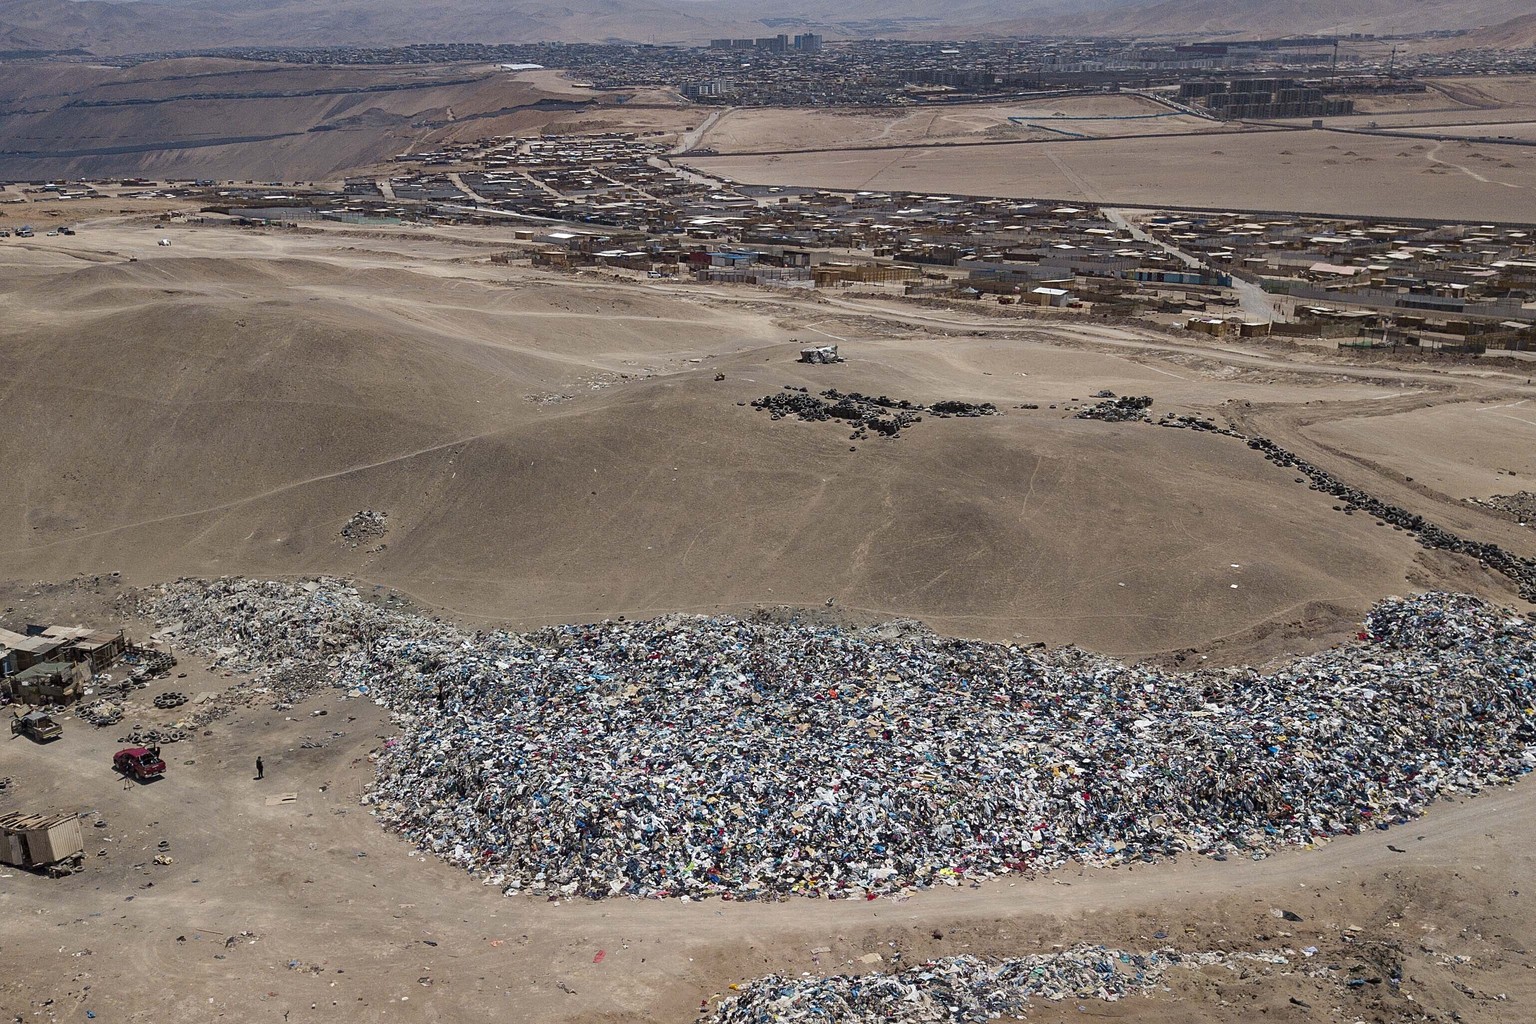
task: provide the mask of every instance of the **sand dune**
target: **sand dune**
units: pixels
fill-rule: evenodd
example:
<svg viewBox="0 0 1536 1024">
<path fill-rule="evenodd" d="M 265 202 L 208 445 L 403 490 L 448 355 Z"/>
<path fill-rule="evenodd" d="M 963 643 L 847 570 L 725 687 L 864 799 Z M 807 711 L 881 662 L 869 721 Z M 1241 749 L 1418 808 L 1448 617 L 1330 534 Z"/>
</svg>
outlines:
<svg viewBox="0 0 1536 1024">
<path fill-rule="evenodd" d="M 484 138 L 607 117 L 612 95 L 574 87 L 550 74 L 518 76 L 483 66 L 310 67 L 202 58 L 153 61 L 126 68 L 22 61 L 0 78 L 0 177 L 27 179 L 65 177 L 186 176 L 287 181 L 318 178 L 385 162 L 407 149 L 427 149 L 442 141 Z M 650 94 L 625 118 L 637 127 L 669 127 L 682 113 L 681 107 L 658 106 Z"/>
<path fill-rule="evenodd" d="M 0 506 L 1 556 L 23 578 L 121 569 L 136 578 L 217 573 L 351 573 L 473 618 L 530 624 L 674 610 L 833 603 L 854 614 L 916 616 L 961 634 L 1077 642 L 1130 654 L 1196 646 L 1283 623 L 1309 605 L 1360 609 L 1423 574 L 1418 547 L 1365 521 L 1337 517 L 1328 503 L 1229 438 L 1076 420 L 1049 408 L 1103 387 L 1157 395 L 1161 408 L 1214 411 L 1235 394 L 1283 404 L 1393 396 L 1375 384 L 1233 384 L 1229 376 L 1163 370 L 1125 358 L 1019 339 L 947 338 L 866 322 L 835 326 L 851 362 L 816 370 L 793 363 L 799 325 L 816 322 L 797 309 L 600 283 L 572 288 L 533 274 L 454 264 L 397 240 L 351 252 L 298 236 L 289 248 L 273 238 L 194 228 L 181 233 L 175 257 L 33 269 L 0 292 L 12 325 L 0 354 L 11 387 L 0 460 L 15 468 Z M 955 397 L 999 403 L 1003 417 L 923 422 L 899 439 L 850 442 L 845 427 L 772 420 L 744 404 L 786 384 L 886 393 L 923 402 Z M 382 551 L 346 547 L 338 530 L 360 508 L 388 510 L 391 526 Z M 234 237 L 251 251 L 216 255 Z"/>
</svg>

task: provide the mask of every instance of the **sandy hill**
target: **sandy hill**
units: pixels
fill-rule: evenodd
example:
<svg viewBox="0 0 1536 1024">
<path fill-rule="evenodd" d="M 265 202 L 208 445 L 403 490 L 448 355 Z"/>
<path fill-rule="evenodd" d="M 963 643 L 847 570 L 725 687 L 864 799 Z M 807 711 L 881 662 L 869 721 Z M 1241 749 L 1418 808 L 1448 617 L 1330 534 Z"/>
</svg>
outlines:
<svg viewBox="0 0 1536 1024">
<path fill-rule="evenodd" d="M 1203 0 L 1145 0 L 1104 5 L 1095 10 L 1075 12 L 1067 17 L 1072 31 L 1092 34 L 1154 36 L 1198 33 L 1213 36 L 1252 37 L 1258 35 L 1322 34 L 1358 32 L 1384 34 L 1472 28 L 1497 22 L 1527 12 L 1528 6 L 1518 0 L 1425 0 L 1409 5 L 1393 0 Z M 990 27 L 999 34 L 1042 30 L 1041 19 L 1030 13 L 1019 18 L 1001 11 Z M 985 30 L 987 22 L 970 23 L 974 31 Z"/>
<path fill-rule="evenodd" d="M 155 250 L 148 228 L 91 242 L 141 259 L 83 264 L 47 240 L 11 253 L 0 290 L 9 328 L 0 344 L 0 370 L 15 381 L 0 462 L 10 468 L 0 507 L 5 574 L 31 580 L 118 569 L 141 581 L 190 574 L 352 573 L 466 615 L 525 624 L 777 603 L 915 616 L 960 633 L 1080 642 L 1127 653 L 1185 647 L 1319 617 L 1332 624 L 1423 576 L 1420 550 L 1399 535 L 1329 511 L 1328 503 L 1229 438 L 1071 419 L 1047 407 L 1105 386 L 1187 408 L 1216 407 L 1232 392 L 1232 376 L 1175 375 L 1121 358 L 1023 343 L 825 327 L 852 340 L 849 364 L 816 370 L 794 363 L 796 325 L 827 316 L 659 294 L 628 286 L 560 282 L 465 267 L 437 242 L 396 255 L 327 238 L 176 229 L 172 250 Z M 788 383 L 925 400 L 997 400 L 1004 417 L 924 421 L 898 440 L 849 441 L 846 427 L 773 420 L 745 404 Z M 383 550 L 344 545 L 341 528 L 361 508 L 389 512 Z M 1284 384 L 1244 392 L 1284 403 L 1320 399 L 1327 389 Z M 1327 393 L 1384 412 L 1377 387 L 1348 385 Z"/>
<path fill-rule="evenodd" d="M 152 47 L 140 45 L 158 37 L 170 41 L 189 38 L 199 27 L 178 19 L 175 11 L 159 5 L 100 2 L 96 0 L 0 0 L 0 39 L 8 50 L 69 50 L 77 47 L 103 52 L 125 52 L 129 49 L 147 50 Z M 122 50 L 103 44 L 114 39 L 123 41 Z"/>
<path fill-rule="evenodd" d="M 398 44 L 429 41 L 513 42 L 539 40 L 600 41 L 612 40 L 655 41 L 702 39 L 739 26 L 733 18 L 715 19 L 713 4 L 668 4 L 651 0 L 576 0 L 567 4 L 518 3 L 512 6 L 488 0 L 464 0 L 428 5 L 372 0 L 349 0 L 321 5 L 285 0 L 234 3 L 223 0 L 104 2 L 95 0 L 0 0 L 0 39 L 11 37 L 32 46 L 59 49 L 82 47 L 98 53 L 136 53 L 240 45 L 279 45 Z"/>
<path fill-rule="evenodd" d="M 1536 47 L 1536 13 L 1531 13 L 1480 29 L 1457 41 L 1462 46 L 1495 49 L 1515 49 Z"/>
<path fill-rule="evenodd" d="M 15 74 L 0 76 L 0 178 L 98 177 L 134 174 L 256 179 L 306 180 L 381 161 L 409 148 L 428 148 L 435 137 L 475 138 L 512 133 L 591 113 L 601 119 L 607 94 L 575 89 L 556 81 L 537 82 L 480 67 L 323 68 L 204 59 L 155 61 L 125 69 L 42 62 L 14 66 Z"/>
<path fill-rule="evenodd" d="M 928 0 L 854 0 L 834 5 L 821 0 L 695 0 L 678 4 L 653 0 L 574 0 L 568 3 L 521 2 L 511 5 L 485 0 L 457 0 L 424 6 L 389 0 L 344 0 L 319 6 L 294 0 L 142 0 L 130 3 L 93 0 L 0 0 L 0 43 L 9 49 L 82 47 L 98 53 L 134 53 L 238 45 L 396 44 L 427 41 L 515 42 L 532 40 L 694 42 L 721 35 L 756 35 L 813 28 L 833 37 L 946 37 L 1020 33 L 1140 35 L 1192 34 L 1245 35 L 1341 32 L 1407 32 L 1487 26 L 1528 13 L 1521 0 L 1425 0 L 1408 6 L 1392 0 L 1244 0 L 1235 4 L 1213 0 L 965 0 L 939 9 Z"/>
</svg>

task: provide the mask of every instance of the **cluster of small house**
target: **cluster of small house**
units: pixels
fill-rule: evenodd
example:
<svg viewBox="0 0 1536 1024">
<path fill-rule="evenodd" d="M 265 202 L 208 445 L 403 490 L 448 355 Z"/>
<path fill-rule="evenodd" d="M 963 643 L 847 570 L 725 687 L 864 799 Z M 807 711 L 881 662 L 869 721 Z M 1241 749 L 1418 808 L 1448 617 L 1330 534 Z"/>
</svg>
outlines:
<svg viewBox="0 0 1536 1024">
<path fill-rule="evenodd" d="M 1388 55 L 1380 45 L 1361 46 L 1364 35 L 1184 42 L 1168 37 L 1146 39 L 1046 36 L 943 42 L 870 38 L 825 43 L 815 32 L 785 33 L 767 37 L 713 40 L 709 46 L 635 44 L 537 43 L 517 44 L 461 43 L 379 47 L 282 48 L 250 47 L 221 50 L 220 55 L 234 59 L 316 65 L 498 65 L 506 69 L 557 68 L 571 72 L 598 89 L 671 87 L 696 100 L 744 105 L 881 105 L 1016 94 L 1025 89 L 1100 87 L 1167 87 L 1219 73 L 1229 77 L 1308 73 L 1326 75 L 1331 87 L 1361 74 L 1399 82 L 1407 72 L 1422 74 L 1506 73 L 1536 70 L 1532 50 L 1486 51 L 1422 48 L 1411 56 Z M 189 55 L 175 52 L 137 55 L 134 61 Z M 888 25 L 869 23 L 870 35 L 889 35 Z M 1271 102 L 1296 103 L 1295 97 Z"/>
<path fill-rule="evenodd" d="M 19 195 L 33 195 L 57 201 L 71 201 L 97 198 L 99 194 L 96 184 L 85 181 L 58 181 L 33 183 L 16 187 Z M 5 191 L 6 185 L 0 184 L 0 191 Z"/>
<path fill-rule="evenodd" d="M 457 155 L 481 168 L 456 173 L 426 169 L 395 175 L 384 184 L 359 179 L 347 183 L 348 194 L 357 201 L 414 201 L 428 217 L 511 226 L 514 238 L 535 243 L 534 261 L 546 266 L 601 265 L 648 271 L 669 276 L 687 272 L 700 281 L 799 287 L 824 287 L 847 284 L 907 284 L 910 290 L 998 293 L 1045 305 L 1073 304 L 1073 279 L 1082 277 L 1217 287 L 1231 282 L 1222 276 L 1190 272 L 1157 247 L 1138 242 L 1090 208 L 996 198 L 740 185 L 678 170 L 659 159 L 661 146 L 634 135 L 611 133 L 590 136 L 487 140 L 476 152 Z M 540 230 L 539 224 L 558 221 L 570 227 Z"/>
<path fill-rule="evenodd" d="M 1488 347 L 1528 348 L 1529 328 L 1536 319 L 1536 230 L 1509 225 L 1456 225 L 1298 216 L 1206 215 L 1172 213 L 1155 217 L 1149 228 L 1155 235 L 1215 267 L 1223 268 L 1297 304 L 1299 320 L 1307 310 L 1332 309 L 1360 315 L 1317 319 L 1380 328 L 1390 319 L 1397 327 L 1423 320 L 1429 331 L 1478 338 Z"/>
<path fill-rule="evenodd" d="M 1479 336 L 1479 346 L 1526 348 L 1536 282 L 1532 237 L 1519 228 L 1389 224 L 1296 216 L 1169 213 L 1151 218 L 1153 235 L 1200 262 L 1193 266 L 1111 221 L 1095 208 L 994 197 L 745 185 L 713 179 L 668 164 L 656 141 L 627 132 L 487 140 L 455 151 L 462 170 L 411 169 L 383 179 L 350 179 L 341 194 L 306 194 L 302 206 L 240 206 L 239 202 L 298 203 L 294 195 L 253 189 L 221 191 L 230 212 L 248 220 L 330 219 L 380 223 L 398 219 L 500 226 L 522 247 L 495 258 L 525 257 L 546 268 L 606 267 L 713 283 L 795 288 L 855 287 L 920 297 L 949 295 L 1045 306 L 1090 306 L 1101 315 L 1169 315 L 1193 330 L 1228 336 L 1268 333 L 1267 326 L 1210 315 L 1212 307 L 1237 305 L 1229 290 L 1237 275 L 1320 309 L 1353 303 L 1400 314 L 1391 326 L 1367 318 L 1314 316 L 1302 310 L 1282 331 L 1334 338 L 1345 324 L 1391 337 L 1398 330 Z M 1454 322 L 1404 320 L 1409 310 L 1456 318 Z"/>
<path fill-rule="evenodd" d="M 492 258 L 501 263 L 520 257 L 553 268 L 604 267 L 712 283 L 797 288 L 853 287 L 912 296 L 996 297 L 997 302 L 1093 308 L 1099 314 L 1154 317 L 1213 334 L 1253 336 L 1264 326 L 1213 316 L 1210 306 L 1238 306 L 1231 289 L 1237 277 L 1255 282 L 1297 308 L 1294 321 L 1276 330 L 1339 338 L 1347 327 L 1391 339 L 1413 330 L 1438 347 L 1457 337 L 1469 348 L 1527 348 L 1536 314 L 1536 231 L 1508 226 L 1348 220 L 1313 216 L 1170 212 L 1149 218 L 1153 242 L 1090 207 L 1007 198 L 739 184 L 673 165 L 654 136 L 608 132 L 572 136 L 504 137 L 459 144 L 443 154 L 456 169 L 404 166 L 388 176 L 348 179 L 341 191 L 226 186 L 204 194 L 239 222 L 263 224 L 331 220 L 362 224 L 417 223 L 499 226 L 516 246 Z M 1385 320 L 1349 314 L 1360 311 L 1385 314 Z"/>
<path fill-rule="evenodd" d="M 32 705 L 63 705 L 77 702 L 94 676 L 113 665 L 127 650 L 127 639 L 123 631 L 101 631 L 82 626 L 27 625 L 22 633 L 0 627 L 0 697 L 8 702 Z"/>
</svg>

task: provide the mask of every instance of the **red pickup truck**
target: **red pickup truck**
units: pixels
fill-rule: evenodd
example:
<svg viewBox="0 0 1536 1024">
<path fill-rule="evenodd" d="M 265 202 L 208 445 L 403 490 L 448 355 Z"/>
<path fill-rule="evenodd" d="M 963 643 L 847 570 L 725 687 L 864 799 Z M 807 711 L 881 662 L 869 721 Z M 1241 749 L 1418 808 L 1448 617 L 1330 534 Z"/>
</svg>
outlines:
<svg viewBox="0 0 1536 1024">
<path fill-rule="evenodd" d="M 140 780 L 145 781 L 161 777 L 166 769 L 166 764 L 160 756 L 158 747 L 134 747 L 121 750 L 113 756 L 113 770 Z"/>
</svg>

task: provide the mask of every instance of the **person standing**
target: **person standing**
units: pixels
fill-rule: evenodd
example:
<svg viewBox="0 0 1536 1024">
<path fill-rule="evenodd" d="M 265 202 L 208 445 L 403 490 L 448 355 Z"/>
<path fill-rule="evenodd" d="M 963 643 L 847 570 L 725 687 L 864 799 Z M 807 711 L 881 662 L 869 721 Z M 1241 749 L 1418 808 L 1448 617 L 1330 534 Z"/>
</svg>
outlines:
<svg viewBox="0 0 1536 1024">
<path fill-rule="evenodd" d="M 255 763 L 256 771 L 256 779 L 260 780 L 264 778 L 264 767 L 262 758 L 258 756 Z"/>
</svg>

